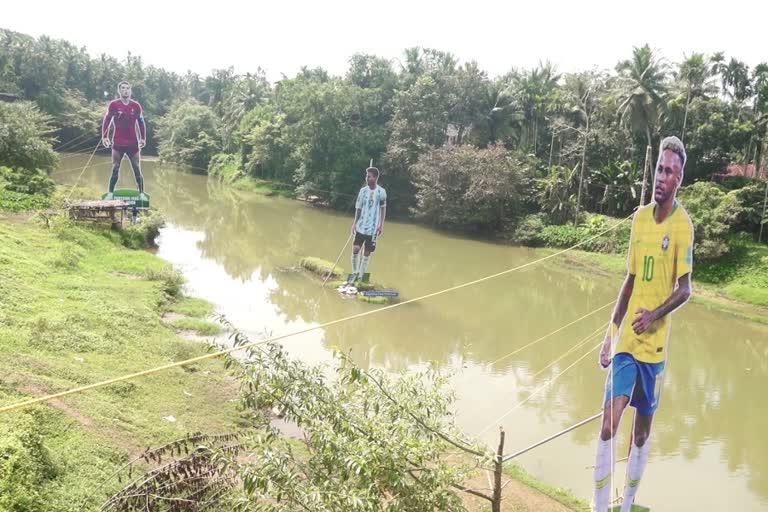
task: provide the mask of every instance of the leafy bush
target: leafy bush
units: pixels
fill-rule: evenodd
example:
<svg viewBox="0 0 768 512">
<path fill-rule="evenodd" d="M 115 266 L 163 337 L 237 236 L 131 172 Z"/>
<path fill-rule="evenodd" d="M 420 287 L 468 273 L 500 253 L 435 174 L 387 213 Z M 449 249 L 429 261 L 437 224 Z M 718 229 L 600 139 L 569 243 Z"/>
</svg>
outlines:
<svg viewBox="0 0 768 512">
<path fill-rule="evenodd" d="M 710 182 L 697 182 L 680 190 L 678 197 L 690 216 L 694 226 L 694 258 L 699 261 L 711 260 L 722 256 L 729 252 L 728 238 L 742 214 L 741 204 L 736 193 L 726 193 L 718 186 Z"/>
<path fill-rule="evenodd" d="M 231 183 L 245 175 L 239 168 L 235 155 L 223 153 L 219 153 L 212 158 L 208 166 L 208 174 L 211 176 L 215 176 L 225 183 Z"/>
<path fill-rule="evenodd" d="M 193 100 L 185 100 L 176 103 L 168 114 L 159 120 L 158 137 L 160 141 L 159 150 L 160 157 L 165 160 L 187 165 L 202 170 L 207 169 L 210 160 L 220 149 L 218 130 L 219 123 L 212 109 Z"/>
<path fill-rule="evenodd" d="M 29 194 L 37 194 L 45 196 L 51 196 L 55 188 L 55 183 L 42 171 L 38 169 L 26 170 L 15 168 L 0 166 L 0 184 L 6 190 Z"/>
<path fill-rule="evenodd" d="M 172 297 L 181 297 L 185 280 L 180 271 L 172 267 L 165 267 L 159 270 L 148 269 L 144 274 L 145 278 L 151 281 L 163 281 L 163 291 L 168 295 Z"/>
<path fill-rule="evenodd" d="M 585 229 L 586 239 L 601 234 L 598 238 L 586 244 L 583 248 L 587 248 L 594 251 L 606 253 L 626 253 L 629 246 L 629 240 L 631 233 L 631 223 L 629 219 L 623 222 L 622 219 L 596 214 L 589 214 L 582 225 Z M 607 231 L 618 223 L 622 223 L 609 231 Z"/>
<path fill-rule="evenodd" d="M 570 247 L 587 238 L 587 233 L 586 228 L 569 224 L 561 225 L 549 225 L 544 228 L 541 236 L 547 246 L 561 248 Z M 582 246 L 581 248 L 589 251 L 588 247 Z"/>
<path fill-rule="evenodd" d="M 763 213 L 763 206 L 765 198 L 766 188 L 766 184 L 761 182 L 752 181 L 742 188 L 731 191 L 727 194 L 736 198 L 740 205 L 739 215 L 736 223 L 733 227 L 733 231 L 744 231 L 756 234 L 759 232 Z"/>
<path fill-rule="evenodd" d="M 586 251 L 609 253 L 625 253 L 628 247 L 631 225 L 629 221 L 624 222 L 616 228 L 606 231 L 622 220 L 602 215 L 592 214 L 587 215 L 584 223 L 578 226 L 570 224 L 547 224 L 547 216 L 543 214 L 534 214 L 523 217 L 517 226 L 512 237 L 514 242 L 530 246 L 545 246 L 561 248 L 566 248 L 590 240 L 577 248 Z"/>
<path fill-rule="evenodd" d="M 14 211 L 23 211 L 48 207 L 50 203 L 46 198 L 51 195 L 55 187 L 52 181 L 47 176 L 45 171 L 52 169 L 57 163 L 58 159 L 52 148 L 50 135 L 51 129 L 49 117 L 41 113 L 35 105 L 27 102 L 9 103 L 0 103 L 0 209 Z"/>
<path fill-rule="evenodd" d="M 50 117 L 40 112 L 37 106 L 29 102 L 4 103 L 0 101 L 0 165 L 5 166 L 21 171 L 28 171 L 36 173 L 38 168 L 47 171 L 52 169 L 58 164 L 58 158 L 52 147 L 50 134 L 52 130 Z"/>
<path fill-rule="evenodd" d="M 536 247 L 546 245 L 542 233 L 546 225 L 546 215 L 540 213 L 523 216 L 517 224 L 511 237 L 511 241 L 531 247 Z"/>
<path fill-rule="evenodd" d="M 45 196 L 26 194 L 18 192 L 10 191 L 0 188 L 0 210 L 5 210 L 15 212 L 44 209 L 50 207 L 51 203 L 49 198 Z"/>
<path fill-rule="evenodd" d="M 506 150 L 501 145 L 485 149 L 479 149 L 467 146 L 445 146 L 422 154 L 412 168 L 412 179 L 417 190 L 416 195 L 417 203 L 412 212 L 419 218 L 439 227 L 478 231 L 487 231 L 502 228 L 522 207 L 520 189 L 524 175 L 531 172 L 534 166 L 532 160 L 519 153 Z"/>
<path fill-rule="evenodd" d="M 120 231 L 120 236 L 122 244 L 127 247 L 133 249 L 143 249 L 155 246 L 155 240 L 165 223 L 163 216 L 154 210 L 148 210 L 142 215 L 138 223 L 125 226 Z"/>
</svg>

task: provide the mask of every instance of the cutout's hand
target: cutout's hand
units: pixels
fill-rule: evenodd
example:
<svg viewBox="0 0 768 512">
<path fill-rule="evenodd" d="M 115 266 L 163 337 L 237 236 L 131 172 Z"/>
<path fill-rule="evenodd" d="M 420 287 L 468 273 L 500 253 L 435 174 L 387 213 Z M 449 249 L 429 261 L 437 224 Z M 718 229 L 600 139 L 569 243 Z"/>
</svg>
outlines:
<svg viewBox="0 0 768 512">
<path fill-rule="evenodd" d="M 612 357 L 611 356 L 611 336 L 606 336 L 606 337 L 600 351 L 599 357 L 599 361 L 602 368 L 606 368 L 610 365 Z"/>
<path fill-rule="evenodd" d="M 378 238 L 383 232 L 383 226 L 381 225 L 379 226 L 378 227 L 376 233 Z"/>
<path fill-rule="evenodd" d="M 639 308 L 635 313 L 638 315 L 635 319 L 632 324 L 633 329 L 636 334 L 641 334 L 649 329 L 652 323 L 657 319 L 652 311 L 647 310 L 643 308 Z"/>
<path fill-rule="evenodd" d="M 103 137 L 101 143 L 102 141 L 102 145 L 106 148 L 110 148 L 111 146 L 111 142 L 109 138 L 107 137 Z"/>
<path fill-rule="evenodd" d="M 146 143 L 147 142 L 143 139 L 139 139 L 138 144 L 140 149 L 145 147 Z"/>
</svg>

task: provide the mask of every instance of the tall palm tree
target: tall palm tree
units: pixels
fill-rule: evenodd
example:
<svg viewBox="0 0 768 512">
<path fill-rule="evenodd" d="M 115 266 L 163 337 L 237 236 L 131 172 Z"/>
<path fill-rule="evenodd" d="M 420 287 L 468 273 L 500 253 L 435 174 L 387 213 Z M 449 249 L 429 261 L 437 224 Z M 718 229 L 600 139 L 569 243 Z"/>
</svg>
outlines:
<svg viewBox="0 0 768 512">
<path fill-rule="evenodd" d="M 700 53 L 693 53 L 680 64 L 678 75 L 678 79 L 684 88 L 686 96 L 685 110 L 681 135 L 681 139 L 684 143 L 687 124 L 687 119 L 690 101 L 694 98 L 700 96 L 704 96 L 708 93 L 714 92 L 715 87 L 711 80 L 714 74 L 713 68 L 710 64 L 710 60 Z"/>
<path fill-rule="evenodd" d="M 725 70 L 727 69 L 727 65 L 725 63 L 725 57 L 724 52 L 715 52 L 712 56 L 710 60 L 712 64 L 710 70 L 713 76 L 719 76 L 721 83 L 721 89 L 722 97 L 725 98 L 727 87 L 727 80 L 725 77 Z"/>
<path fill-rule="evenodd" d="M 242 118 L 250 111 L 268 99 L 269 86 L 263 74 L 254 74 L 248 73 L 243 77 L 238 77 L 230 87 L 222 101 L 222 137 L 226 149 L 231 149 L 233 133 L 239 128 Z"/>
<path fill-rule="evenodd" d="M 749 77 L 749 68 L 745 63 L 732 57 L 730 61 L 723 69 L 723 81 L 726 86 L 731 88 L 730 92 L 726 89 L 732 100 L 742 103 L 752 95 L 752 89 Z"/>
<path fill-rule="evenodd" d="M 642 47 L 634 47 L 632 59 L 620 62 L 616 67 L 619 77 L 618 83 L 619 91 L 619 103 L 618 112 L 621 122 L 629 126 L 631 131 L 646 134 L 648 147 L 652 146 L 652 135 L 658 124 L 660 113 L 665 107 L 664 97 L 667 91 L 666 78 L 667 65 L 659 59 L 651 48 L 647 44 Z M 648 162 L 646 160 L 641 193 L 641 205 L 645 203 L 645 192 L 647 180 Z"/>
<path fill-rule="evenodd" d="M 548 61 L 531 70 L 520 74 L 515 77 L 515 101 L 523 114 L 523 128 L 520 145 L 531 147 L 536 152 L 540 125 L 544 120 L 546 115 L 550 109 L 561 75 L 557 74 L 555 66 Z"/>
<path fill-rule="evenodd" d="M 521 113 L 517 111 L 517 106 L 513 93 L 516 82 L 516 70 L 495 80 L 488 85 L 485 100 L 488 110 L 487 118 L 489 137 L 489 144 L 494 144 L 498 141 L 508 143 L 515 141 L 519 146 L 520 138 L 520 129 Z"/>
<path fill-rule="evenodd" d="M 586 163 L 587 146 L 590 134 L 592 117 L 598 105 L 599 90 L 605 79 L 594 73 L 579 73 L 566 77 L 565 87 L 566 109 L 570 111 L 574 124 L 573 128 L 580 134 L 583 139 L 578 191 L 574 224 L 578 222 Z"/>
</svg>

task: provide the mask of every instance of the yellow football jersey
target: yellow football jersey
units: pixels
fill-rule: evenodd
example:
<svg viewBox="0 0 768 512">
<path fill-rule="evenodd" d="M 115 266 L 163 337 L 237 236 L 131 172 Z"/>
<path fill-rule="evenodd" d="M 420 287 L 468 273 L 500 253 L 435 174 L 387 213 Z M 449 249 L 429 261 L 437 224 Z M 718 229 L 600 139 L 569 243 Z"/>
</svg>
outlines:
<svg viewBox="0 0 768 512">
<path fill-rule="evenodd" d="M 650 204 L 637 211 L 633 220 L 627 264 L 628 272 L 635 276 L 633 291 L 629 303 L 626 315 L 622 324 L 616 353 L 627 352 L 633 355 L 638 361 L 656 363 L 664 361 L 667 340 L 671 327 L 671 313 L 653 323 L 648 330 L 639 335 L 634 332 L 631 324 L 637 316 L 636 312 L 640 307 L 652 311 L 666 301 L 674 291 L 679 278 L 692 271 L 693 241 L 693 227 L 687 212 L 676 202 L 671 214 L 661 223 L 656 222 L 654 216 L 655 203 Z"/>
</svg>

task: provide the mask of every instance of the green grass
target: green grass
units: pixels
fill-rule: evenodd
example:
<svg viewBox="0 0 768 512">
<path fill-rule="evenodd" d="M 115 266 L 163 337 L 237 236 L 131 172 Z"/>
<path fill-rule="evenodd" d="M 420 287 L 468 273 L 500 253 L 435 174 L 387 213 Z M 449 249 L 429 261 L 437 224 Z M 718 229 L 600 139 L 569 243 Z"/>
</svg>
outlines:
<svg viewBox="0 0 768 512">
<path fill-rule="evenodd" d="M 763 306 L 768 306 L 768 288 L 763 288 L 757 287 L 751 284 L 745 284 L 735 283 L 727 286 L 725 289 L 726 294 L 742 302 Z"/>
<path fill-rule="evenodd" d="M 94 231 L 62 222 L 48 229 L 33 223 L 0 216 L 0 344 L 0 405 L 7 405 L 45 394 L 62 391 L 208 353 L 205 344 L 183 339 L 161 321 L 161 313 L 181 288 L 176 274 L 164 261 L 144 251 L 130 251 Z M 0 415 L 0 460 L 22 449 L 18 438 L 41 440 L 45 461 L 30 468 L 29 484 L 14 485 L 0 463 L 0 494 L 19 493 L 14 499 L 22 500 L 24 489 L 33 488 L 38 495 L 25 507 L 10 510 L 79 511 L 84 496 L 95 491 L 95 498 L 85 510 L 96 510 L 106 497 L 121 486 L 116 480 L 99 490 L 95 487 L 127 460 L 149 446 L 157 446 L 195 431 L 219 432 L 232 430 L 240 420 L 235 405 L 236 387 L 219 360 L 209 360 L 59 399 L 53 403 Z M 200 303 L 182 301 L 177 303 L 201 311 Z M 33 501 L 39 498 L 44 500 L 38 507 Z M 165 420 L 173 415 L 175 422 Z"/>
<path fill-rule="evenodd" d="M 696 294 L 691 299 L 694 303 L 720 311 L 728 313 L 743 319 L 768 325 L 768 316 L 760 310 L 756 310 L 750 307 L 745 307 L 740 304 L 735 304 L 725 301 L 713 291 L 698 285 Z"/>
<path fill-rule="evenodd" d="M 18 212 L 42 209 L 47 208 L 51 206 L 51 202 L 50 198 L 41 195 L 31 194 L 27 194 L 6 190 L 0 186 L 0 210 Z"/>
<path fill-rule="evenodd" d="M 347 273 L 343 268 L 337 265 L 334 267 L 333 263 L 316 257 L 305 257 L 300 259 L 300 266 L 324 279 L 331 272 L 331 279 L 342 277 L 340 278 L 346 277 Z"/>
<path fill-rule="evenodd" d="M 202 336 L 213 336 L 224 332 L 223 328 L 220 324 L 196 318 L 180 318 L 171 322 L 171 325 L 178 330 L 191 330 Z"/>
<path fill-rule="evenodd" d="M 521 466 L 511 464 L 504 467 L 504 473 L 511 478 L 520 482 L 529 487 L 534 489 L 566 506 L 571 509 L 577 511 L 589 510 L 589 503 L 586 501 L 575 496 L 571 491 L 549 485 L 538 480 L 525 471 Z"/>
<path fill-rule="evenodd" d="M 213 314 L 214 308 L 212 304 L 202 299 L 196 298 L 188 298 L 186 297 L 168 304 L 163 308 L 167 312 L 171 312 L 180 314 L 191 317 L 200 318 L 205 318 L 210 316 Z"/>
<path fill-rule="evenodd" d="M 611 273 L 622 274 L 626 272 L 626 258 L 624 255 L 614 254 L 598 253 L 576 250 L 572 250 L 562 256 L 551 259 L 557 261 L 564 261 L 574 266 L 582 267 L 588 270 L 599 270 Z M 540 255 L 545 256 L 562 251 L 562 249 L 546 248 L 541 248 L 536 250 Z"/>
<path fill-rule="evenodd" d="M 768 246 L 745 240 L 733 239 L 730 253 L 714 262 L 706 262 L 694 264 L 693 278 L 694 290 L 693 302 L 707 305 L 743 318 L 763 323 L 768 323 L 768 316 L 762 308 L 768 307 Z M 575 250 L 552 260 L 563 261 L 570 265 L 590 271 L 605 272 L 622 276 L 626 271 L 625 255 L 594 253 Z M 540 255 L 548 255 L 558 251 L 550 248 L 536 249 Z"/>
<path fill-rule="evenodd" d="M 356 297 L 358 301 L 365 302 L 371 304 L 382 305 L 386 305 L 391 304 L 397 301 L 397 297 L 377 296 L 366 296 L 359 293 Z"/>
<path fill-rule="evenodd" d="M 268 181 L 245 176 L 230 182 L 234 188 L 239 190 L 257 193 L 262 195 L 283 197 L 292 199 L 296 197 L 296 193 L 285 184 Z"/>
<path fill-rule="evenodd" d="M 715 286 L 728 298 L 757 306 L 768 306 L 768 245 L 755 243 L 750 240 L 734 238 L 730 244 L 731 248 L 728 254 L 716 261 L 703 263 L 694 268 L 694 276 L 705 283 Z"/>
</svg>

